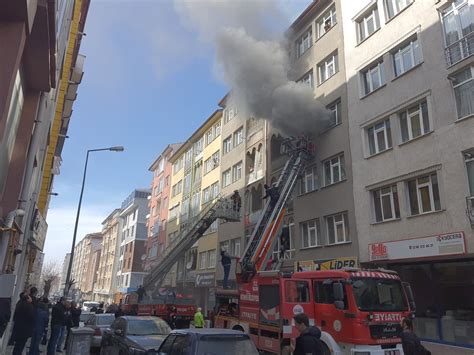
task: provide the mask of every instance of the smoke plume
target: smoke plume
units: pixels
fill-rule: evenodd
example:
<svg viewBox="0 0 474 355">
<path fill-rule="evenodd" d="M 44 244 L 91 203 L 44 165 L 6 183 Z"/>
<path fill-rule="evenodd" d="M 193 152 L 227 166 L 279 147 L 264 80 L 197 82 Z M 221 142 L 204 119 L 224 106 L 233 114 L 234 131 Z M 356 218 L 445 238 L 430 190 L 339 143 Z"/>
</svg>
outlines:
<svg viewBox="0 0 474 355">
<path fill-rule="evenodd" d="M 211 41 L 216 50 L 216 63 L 224 81 L 231 87 L 231 99 L 241 112 L 247 115 L 271 120 L 273 126 L 285 134 L 292 135 L 311 132 L 315 133 L 322 129 L 329 117 L 327 110 L 314 97 L 313 90 L 304 84 L 290 80 L 289 75 L 291 62 L 289 56 L 288 43 L 276 24 L 284 18 L 276 7 L 275 1 L 215 0 L 200 1 L 176 0 L 176 8 L 184 21 L 198 29 L 202 40 Z"/>
</svg>

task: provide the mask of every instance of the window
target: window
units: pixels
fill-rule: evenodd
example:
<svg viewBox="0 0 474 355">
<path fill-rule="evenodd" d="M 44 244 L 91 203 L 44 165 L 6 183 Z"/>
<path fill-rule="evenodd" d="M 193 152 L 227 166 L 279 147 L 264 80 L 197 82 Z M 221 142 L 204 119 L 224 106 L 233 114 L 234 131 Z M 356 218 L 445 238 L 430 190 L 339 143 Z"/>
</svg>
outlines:
<svg viewBox="0 0 474 355">
<path fill-rule="evenodd" d="M 213 250 L 208 251 L 208 268 L 215 268 L 216 264 L 216 251 L 215 249 Z"/>
<path fill-rule="evenodd" d="M 236 131 L 234 132 L 233 137 L 233 146 L 235 147 L 239 145 L 243 142 L 243 127 L 241 127 Z"/>
<path fill-rule="evenodd" d="M 173 165 L 173 174 L 175 174 L 181 170 L 183 166 L 183 157 L 179 158 Z"/>
<path fill-rule="evenodd" d="M 230 254 L 234 256 L 240 257 L 241 253 L 241 247 L 240 249 L 241 244 L 239 243 L 241 243 L 239 238 L 238 238 L 230 241 Z"/>
<path fill-rule="evenodd" d="M 401 132 L 402 138 L 402 142 L 405 142 L 430 132 L 430 127 L 428 114 L 427 101 L 422 102 L 417 104 L 400 113 L 399 115 L 400 119 Z"/>
<path fill-rule="evenodd" d="M 219 193 L 219 182 L 216 182 L 211 185 L 211 198 L 213 199 L 218 197 Z"/>
<path fill-rule="evenodd" d="M 211 192 L 210 187 L 203 189 L 203 204 L 208 203 L 210 200 Z"/>
<path fill-rule="evenodd" d="M 471 1 L 467 0 L 455 0 L 443 12 L 443 27 L 445 38 L 447 62 L 450 66 L 473 54 L 473 48 L 472 44 L 474 27 L 473 6 Z"/>
<path fill-rule="evenodd" d="M 393 18 L 395 16 L 409 5 L 411 4 L 413 0 L 385 0 L 385 4 L 387 17 L 389 19 Z"/>
<path fill-rule="evenodd" d="M 385 84 L 384 65 L 383 60 L 375 64 L 362 72 L 363 88 L 364 95 L 367 95 L 372 92 L 379 88 Z"/>
<path fill-rule="evenodd" d="M 164 182 L 164 178 L 162 177 L 161 177 L 158 182 L 156 193 L 157 194 L 161 193 L 163 189 Z"/>
<path fill-rule="evenodd" d="M 304 174 L 301 180 L 300 181 L 300 194 L 304 194 L 313 191 L 317 190 L 319 187 L 319 179 L 317 171 L 316 166 L 315 166 L 305 170 Z"/>
<path fill-rule="evenodd" d="M 182 192 L 182 180 L 179 181 L 179 182 L 172 186 L 172 197 L 174 197 Z"/>
<path fill-rule="evenodd" d="M 286 302 L 295 303 L 306 303 L 310 301 L 309 292 L 309 281 L 286 280 L 285 283 L 285 298 Z"/>
<path fill-rule="evenodd" d="M 359 35 L 358 41 L 359 43 L 363 41 L 375 32 L 380 27 L 378 11 L 377 6 L 375 6 L 360 19 L 357 21 L 358 31 L 358 37 Z"/>
<path fill-rule="evenodd" d="M 467 152 L 464 154 L 465 162 L 467 170 L 468 181 L 470 193 L 470 196 L 474 196 L 474 151 L 470 152 Z"/>
<path fill-rule="evenodd" d="M 331 283 L 318 282 L 314 282 L 314 291 L 315 303 L 322 304 L 327 304 L 334 305 L 334 297 L 333 284 Z M 344 299 L 345 309 L 347 309 L 347 305 L 346 292 L 345 288 L 343 288 L 344 292 Z"/>
<path fill-rule="evenodd" d="M 319 82 L 319 84 L 321 84 L 328 79 L 338 72 L 338 55 L 337 50 L 336 52 L 318 64 Z"/>
<path fill-rule="evenodd" d="M 320 223 L 318 218 L 313 220 L 307 221 L 300 224 L 301 238 L 301 248 L 308 248 L 322 245 L 320 229 Z"/>
<path fill-rule="evenodd" d="M 372 155 L 382 152 L 392 147 L 392 141 L 391 134 L 390 121 L 387 119 L 372 126 L 367 129 L 368 142 L 369 148 L 369 154 Z"/>
<path fill-rule="evenodd" d="M 193 217 L 199 213 L 200 201 L 200 197 L 201 195 L 199 191 L 197 191 L 193 194 L 191 204 L 191 213 Z"/>
<path fill-rule="evenodd" d="M 163 171 L 164 169 L 164 161 L 162 158 L 159 163 L 157 171 L 157 175 Z"/>
<path fill-rule="evenodd" d="M 308 73 L 303 76 L 298 82 L 303 84 L 311 88 L 312 90 L 314 87 L 314 81 L 313 74 L 313 70 L 311 69 Z"/>
<path fill-rule="evenodd" d="M 201 181 L 202 177 L 202 160 L 199 161 L 199 162 L 195 164 L 194 168 L 194 172 L 193 176 L 194 182 L 198 183 L 199 182 Z"/>
<path fill-rule="evenodd" d="M 224 109 L 224 124 L 227 123 L 234 118 L 237 114 L 237 109 L 233 107 L 229 106 Z"/>
<path fill-rule="evenodd" d="M 201 252 L 200 254 L 199 252 L 200 260 L 200 268 L 201 270 L 206 269 L 207 252 Z"/>
<path fill-rule="evenodd" d="M 206 134 L 206 144 L 209 145 L 214 139 L 214 133 L 212 127 Z"/>
<path fill-rule="evenodd" d="M 312 45 L 312 30 L 310 27 L 296 42 L 297 54 L 297 58 L 301 57 Z"/>
<path fill-rule="evenodd" d="M 416 215 L 436 211 L 441 209 L 440 198 L 438 186 L 438 182 L 436 173 L 424 176 L 411 180 L 407 182 L 408 188 L 411 215 Z"/>
<path fill-rule="evenodd" d="M 341 99 L 337 100 L 326 107 L 331 113 L 331 120 L 329 126 L 332 127 L 337 125 L 341 123 Z"/>
<path fill-rule="evenodd" d="M 474 82 L 473 77 L 474 67 L 469 67 L 454 75 L 453 77 L 452 83 L 455 95 L 457 111 L 457 115 L 458 119 L 474 114 Z"/>
<path fill-rule="evenodd" d="M 183 191 L 183 193 L 186 194 L 190 192 L 191 188 L 191 171 L 184 176 Z"/>
<path fill-rule="evenodd" d="M 418 39 L 414 39 L 407 44 L 397 50 L 393 52 L 393 56 L 395 75 L 397 77 L 402 74 L 409 70 L 415 66 L 421 63 L 421 49 L 419 45 Z"/>
<path fill-rule="evenodd" d="M 349 231 L 348 218 L 347 213 L 343 213 L 335 215 L 326 217 L 327 230 L 328 240 L 328 245 L 343 243 L 349 241 Z"/>
<path fill-rule="evenodd" d="M 232 169 L 232 182 L 235 182 L 241 179 L 242 177 L 242 161 L 233 166 Z"/>
<path fill-rule="evenodd" d="M 195 155 L 199 155 L 203 150 L 204 140 L 204 138 L 200 138 L 199 140 L 195 142 L 194 147 L 194 153 Z"/>
<path fill-rule="evenodd" d="M 333 27 L 336 23 L 336 12 L 335 5 L 334 5 L 329 8 L 316 22 L 317 34 L 317 38 L 319 39 L 321 37 Z"/>
<path fill-rule="evenodd" d="M 222 173 L 222 186 L 225 187 L 229 186 L 231 183 L 231 169 L 228 169 Z"/>
<path fill-rule="evenodd" d="M 190 167 L 191 167 L 192 162 L 193 158 L 193 150 L 192 148 L 188 150 L 185 155 L 185 160 L 184 164 L 185 168 L 186 169 Z"/>
<path fill-rule="evenodd" d="M 334 158 L 328 160 L 324 162 L 324 176 L 325 186 L 327 186 L 336 183 L 345 179 L 344 156 L 345 155 L 341 155 Z"/>
<path fill-rule="evenodd" d="M 214 130 L 214 136 L 216 139 L 219 135 L 220 137 L 221 129 L 221 123 L 220 121 L 216 123 L 213 128 Z"/>
<path fill-rule="evenodd" d="M 376 190 L 372 191 L 375 215 L 375 222 L 381 222 L 400 218 L 399 199 L 398 201 L 397 185 L 392 185 L 390 186 L 386 186 Z"/>
<path fill-rule="evenodd" d="M 226 154 L 230 152 L 232 148 L 232 140 L 231 136 L 228 136 L 223 142 L 223 154 Z"/>
</svg>

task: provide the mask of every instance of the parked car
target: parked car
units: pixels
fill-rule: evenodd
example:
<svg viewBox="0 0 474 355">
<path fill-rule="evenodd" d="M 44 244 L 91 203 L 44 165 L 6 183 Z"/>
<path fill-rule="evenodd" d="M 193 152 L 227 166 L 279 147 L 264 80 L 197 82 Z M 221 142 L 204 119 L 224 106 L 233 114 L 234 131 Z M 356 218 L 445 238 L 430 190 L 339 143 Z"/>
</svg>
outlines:
<svg viewBox="0 0 474 355">
<path fill-rule="evenodd" d="M 107 314 L 91 314 L 91 316 L 87 322 L 85 322 L 85 327 L 93 328 L 94 332 L 91 343 L 91 353 L 99 353 L 100 351 L 101 344 L 103 331 L 111 326 L 111 325 L 115 319 L 115 314 L 105 313 Z"/>
<path fill-rule="evenodd" d="M 87 312 L 82 312 L 80 316 L 79 327 L 84 327 L 87 322 L 95 315 L 95 313 Z"/>
<path fill-rule="evenodd" d="M 124 355 L 150 354 L 155 354 L 164 338 L 170 333 L 171 329 L 165 321 L 158 317 L 142 316 L 123 316 L 115 319 L 109 328 L 104 330 L 102 335 L 101 350 L 101 355 L 119 354 Z"/>
<path fill-rule="evenodd" d="M 84 312 L 90 312 L 93 307 L 94 307 L 98 308 L 100 304 L 99 302 L 89 301 L 85 301 L 84 303 L 83 301 L 82 310 Z"/>
<path fill-rule="evenodd" d="M 219 355 L 223 354 L 230 355 L 257 355 L 259 354 L 254 344 L 251 340 L 248 334 L 236 330 L 232 330 L 208 328 L 200 329 L 185 329 L 173 330 L 165 339 L 158 350 L 158 354 L 163 355 L 178 355 L 182 354 L 193 355 Z"/>
</svg>

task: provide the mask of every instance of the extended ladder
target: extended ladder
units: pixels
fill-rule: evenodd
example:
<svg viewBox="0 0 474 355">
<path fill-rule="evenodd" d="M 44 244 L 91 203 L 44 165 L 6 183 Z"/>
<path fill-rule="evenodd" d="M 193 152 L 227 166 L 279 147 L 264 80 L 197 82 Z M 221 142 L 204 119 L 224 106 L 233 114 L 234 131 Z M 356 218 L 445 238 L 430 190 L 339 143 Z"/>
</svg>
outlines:
<svg viewBox="0 0 474 355">
<path fill-rule="evenodd" d="M 174 264 L 197 242 L 211 225 L 215 221 L 220 218 L 228 221 L 235 222 L 240 220 L 240 213 L 234 210 L 231 202 L 222 197 L 203 210 L 189 222 L 187 228 L 182 229 L 178 237 L 169 243 L 163 254 L 163 259 L 144 277 L 143 287 L 147 290 L 151 288 L 159 287 L 161 283 Z"/>
<path fill-rule="evenodd" d="M 290 156 L 285 165 L 275 186 L 278 192 L 279 197 L 277 202 L 267 201 L 264 206 L 263 210 L 256 224 L 248 244 L 240 261 L 240 270 L 237 272 L 243 282 L 249 281 L 257 271 L 263 270 L 270 256 L 269 250 L 273 250 L 276 240 L 276 236 L 280 230 L 283 219 L 286 213 L 286 205 L 291 196 L 297 181 L 303 171 L 307 161 L 311 157 L 310 144 L 305 138 L 298 140 L 288 139 L 283 142 L 282 146 Z"/>
</svg>

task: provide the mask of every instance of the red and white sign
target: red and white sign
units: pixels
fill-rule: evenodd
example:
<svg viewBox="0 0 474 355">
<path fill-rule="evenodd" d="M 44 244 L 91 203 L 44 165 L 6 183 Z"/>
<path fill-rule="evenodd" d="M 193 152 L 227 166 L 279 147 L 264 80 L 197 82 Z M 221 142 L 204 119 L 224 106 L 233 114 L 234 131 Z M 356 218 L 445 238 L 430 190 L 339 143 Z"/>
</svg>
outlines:
<svg viewBox="0 0 474 355">
<path fill-rule="evenodd" d="M 461 254 L 466 254 L 466 249 L 464 232 L 455 232 L 432 236 L 387 242 L 369 244 L 369 261 L 390 260 L 433 257 L 438 256 Z"/>
</svg>

